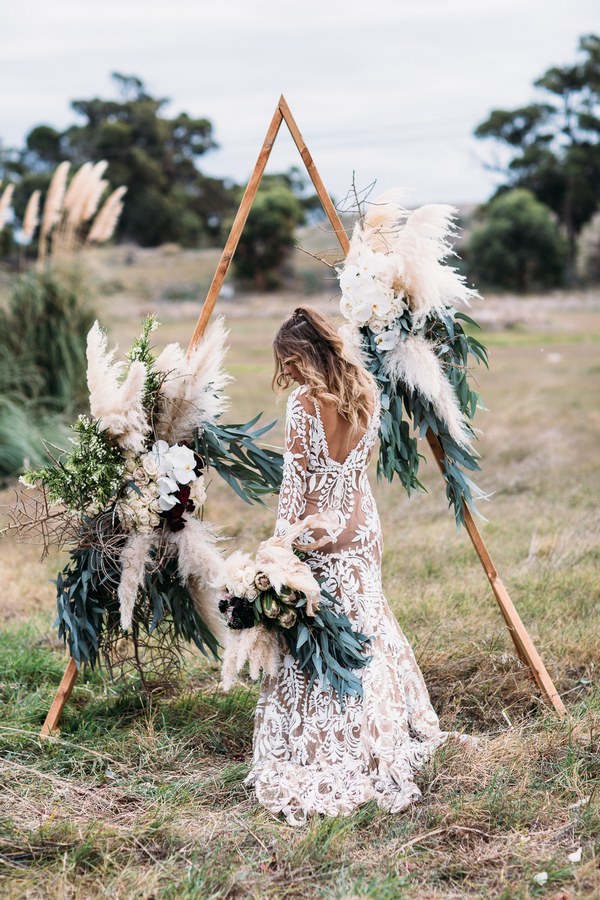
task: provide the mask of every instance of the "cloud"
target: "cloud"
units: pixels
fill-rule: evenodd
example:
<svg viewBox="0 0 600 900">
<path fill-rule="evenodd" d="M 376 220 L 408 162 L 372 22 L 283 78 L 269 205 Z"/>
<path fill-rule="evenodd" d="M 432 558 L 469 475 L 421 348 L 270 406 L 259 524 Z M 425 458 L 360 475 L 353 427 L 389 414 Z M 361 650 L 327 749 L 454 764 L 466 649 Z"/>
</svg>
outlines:
<svg viewBox="0 0 600 900">
<path fill-rule="evenodd" d="M 0 99 L 0 138 L 4 144 L 20 144 L 30 127 L 44 121 L 61 128 L 76 120 L 68 104 L 75 97 L 110 96 L 114 90 L 108 74 L 115 70 L 141 76 L 153 94 L 172 98 L 169 110 L 210 117 L 222 148 L 206 157 L 202 166 L 210 173 L 243 180 L 250 173 L 280 93 L 284 92 L 329 189 L 338 196 L 346 192 L 353 168 L 368 181 L 377 176 L 380 189 L 399 183 L 414 188 L 416 200 L 451 201 L 485 199 L 492 183 L 476 160 L 484 149 L 472 139 L 472 130 L 494 107 L 517 105 L 533 97 L 532 80 L 549 66 L 573 59 L 578 35 L 597 26 L 596 1 L 522 0 L 385 0 L 287 3 L 276 0 L 201 2 L 186 0 L 110 0 L 94 5 L 74 0 L 37 1 L 13 5 L 4 13 L 0 50 L 5 83 L 11 83 Z M 283 167 L 299 161 L 296 150 L 280 136 L 273 155 L 273 165 Z"/>
</svg>

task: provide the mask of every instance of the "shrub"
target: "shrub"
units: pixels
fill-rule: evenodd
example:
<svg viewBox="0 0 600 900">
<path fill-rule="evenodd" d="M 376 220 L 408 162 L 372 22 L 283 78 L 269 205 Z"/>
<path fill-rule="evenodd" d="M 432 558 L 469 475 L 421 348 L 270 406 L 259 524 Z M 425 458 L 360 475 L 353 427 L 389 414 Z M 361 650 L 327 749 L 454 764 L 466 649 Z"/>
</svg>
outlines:
<svg viewBox="0 0 600 900">
<path fill-rule="evenodd" d="M 497 288 L 515 290 L 522 293 L 535 289 L 551 287 L 560 284 L 563 278 L 566 261 L 566 243 L 559 230 L 551 211 L 547 206 L 536 199 L 530 191 L 523 189 L 515 189 L 502 194 L 490 202 L 485 211 L 485 222 L 473 231 L 468 246 L 469 273 L 475 282 Z"/>
</svg>

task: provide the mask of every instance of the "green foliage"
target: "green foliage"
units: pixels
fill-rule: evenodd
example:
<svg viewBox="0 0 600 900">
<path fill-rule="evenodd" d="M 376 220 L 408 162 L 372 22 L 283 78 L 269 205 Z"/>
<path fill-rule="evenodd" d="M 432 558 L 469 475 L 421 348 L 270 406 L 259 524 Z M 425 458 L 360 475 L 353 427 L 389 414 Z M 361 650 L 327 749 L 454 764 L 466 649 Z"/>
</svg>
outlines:
<svg viewBox="0 0 600 900">
<path fill-rule="evenodd" d="M 33 376 L 29 382 L 21 382 L 20 391 L 25 397 L 57 401 L 63 407 L 81 403 L 85 397 L 87 364 L 85 338 L 94 321 L 95 315 L 89 304 L 87 286 L 80 270 L 60 271 L 51 269 L 43 272 L 31 271 L 16 280 L 6 309 L 0 309 L 0 365 L 13 364 L 31 369 Z"/>
<path fill-rule="evenodd" d="M 155 359 L 150 342 L 150 335 L 160 326 L 156 315 L 150 314 L 145 317 L 140 337 L 134 340 L 126 356 L 128 362 L 141 361 L 146 369 L 146 375 L 143 402 L 144 408 L 149 411 L 154 407 L 162 381 L 162 375 L 152 369 Z"/>
<path fill-rule="evenodd" d="M 572 65 L 551 68 L 535 81 L 535 87 L 545 93 L 544 100 L 511 110 L 494 109 L 488 119 L 477 127 L 475 133 L 477 137 L 501 142 L 509 149 L 510 160 L 505 170 L 505 187 L 525 187 L 556 213 L 566 233 L 568 241 L 568 275 L 573 277 L 577 235 L 600 207 L 600 36 L 590 34 L 579 38 L 580 59 Z"/>
<path fill-rule="evenodd" d="M 252 429 L 263 413 L 260 413 L 247 423 L 234 425 L 210 424 L 205 427 L 200 436 L 196 433 L 195 449 L 207 462 L 229 485 L 242 500 L 247 503 L 257 502 L 263 504 L 262 496 L 279 490 L 282 477 L 282 456 L 278 452 L 259 447 L 256 441 L 274 426 L 274 422 L 253 430 Z"/>
<path fill-rule="evenodd" d="M 346 696 L 363 696 L 362 680 L 354 673 L 369 664 L 371 657 L 363 653 L 372 638 L 354 630 L 352 623 L 346 615 L 338 610 L 339 602 L 322 587 L 319 609 L 313 618 L 305 612 L 306 599 L 301 600 L 294 606 L 299 616 L 292 627 L 284 630 L 285 638 L 291 653 L 297 661 L 300 670 L 309 673 L 309 691 L 318 677 L 331 684 L 343 709 Z"/>
<path fill-rule="evenodd" d="M 371 657 L 364 653 L 372 638 L 354 630 L 353 623 L 339 608 L 340 602 L 329 593 L 321 582 L 321 595 L 318 610 L 311 616 L 307 611 L 307 596 L 299 591 L 293 591 L 285 585 L 278 592 L 271 586 L 258 592 L 255 598 L 232 596 L 228 594 L 221 599 L 219 607 L 224 614 L 231 629 L 240 630 L 261 625 L 268 629 L 278 629 L 300 669 L 308 675 L 308 690 L 319 679 L 330 684 L 334 690 L 343 710 L 346 697 L 353 695 L 363 697 L 362 681 L 354 672 L 370 664 Z M 295 551 L 300 558 L 304 559 L 303 552 Z"/>
<path fill-rule="evenodd" d="M 49 270 L 45 272 L 30 272 L 15 281 L 6 308 L 0 308 L 0 477 L 18 474 L 25 464 L 40 466 L 47 462 L 49 457 L 43 445 L 43 437 L 55 444 L 64 440 L 67 430 L 64 418 L 64 412 L 80 405 L 85 395 L 86 368 L 85 337 L 95 318 L 88 302 L 86 285 L 81 272 Z"/>
<path fill-rule="evenodd" d="M 116 99 L 76 99 L 70 105 L 82 122 L 59 132 L 47 125 L 38 126 L 29 133 L 26 146 L 15 159 L 5 160 L 4 168 L 21 177 L 15 197 L 15 209 L 20 217 L 33 187 L 47 187 L 52 171 L 60 161 L 70 160 L 75 168 L 89 160 L 106 159 L 109 164 L 106 175 L 111 184 L 127 186 L 128 194 L 118 226 L 118 235 L 146 246 L 155 246 L 165 242 L 176 242 L 187 247 L 220 237 L 223 222 L 233 208 L 233 190 L 224 180 L 203 176 L 197 166 L 198 159 L 216 146 L 211 121 L 181 113 L 171 118 L 165 115 L 164 108 L 169 100 L 150 96 L 140 78 L 113 73 L 113 78 L 120 96 Z"/>
<path fill-rule="evenodd" d="M 234 258 L 235 271 L 238 277 L 252 281 L 260 289 L 274 288 L 279 284 L 281 267 L 289 255 L 294 245 L 294 236 L 295 228 L 304 221 L 304 211 L 300 201 L 286 184 L 277 181 L 258 192 L 241 236 Z"/>
<path fill-rule="evenodd" d="M 73 449 L 61 458 L 53 458 L 53 464 L 42 468 L 29 470 L 24 474 L 23 479 L 27 484 L 44 486 L 51 501 L 64 503 L 69 509 L 76 511 L 93 508 L 101 511 L 115 498 L 122 484 L 125 464 L 120 450 L 112 445 L 98 421 L 81 414 L 72 427 L 77 438 L 72 439 Z"/>
<path fill-rule="evenodd" d="M 119 601 L 116 589 L 120 579 L 120 567 L 107 553 L 101 555 L 97 548 L 79 546 L 71 552 L 71 563 L 57 576 L 57 619 L 58 635 L 68 644 L 70 653 L 79 668 L 84 664 L 93 667 L 100 662 L 103 645 L 121 634 Z M 146 572 L 144 586 L 140 589 L 134 611 L 131 636 L 136 646 L 142 634 L 149 635 L 160 632 L 161 639 L 167 639 L 168 647 L 177 650 L 183 641 L 192 642 L 205 654 L 218 658 L 218 643 L 198 612 L 189 593 L 178 577 L 176 560 L 168 559 L 159 566 Z"/>
<path fill-rule="evenodd" d="M 38 402 L 21 397 L 13 399 L 4 395 L 0 385 L 0 478 L 14 476 L 20 474 L 26 464 L 32 466 L 41 466 L 49 459 L 43 444 L 43 438 L 56 443 L 65 437 L 66 427 L 61 414 L 51 412 Z"/>
<path fill-rule="evenodd" d="M 464 523 L 464 507 L 466 503 L 479 516 L 473 501 L 486 496 L 462 470 L 480 471 L 476 456 L 456 443 L 428 401 L 401 383 L 392 383 L 384 370 L 384 354 L 379 351 L 375 342 L 375 336 L 367 326 L 361 329 L 363 348 L 366 352 L 369 368 L 377 380 L 381 393 L 381 421 L 379 435 L 380 440 L 377 473 L 378 480 L 384 478 L 390 482 L 397 476 L 410 497 L 411 491 L 426 490 L 418 478 L 419 460 L 425 458 L 418 450 L 417 438 L 410 435 L 410 423 L 421 439 L 429 429 L 437 436 L 444 454 L 443 469 L 449 506 L 453 507 L 457 528 Z M 476 321 L 448 306 L 446 312 L 428 316 L 423 327 L 426 338 L 436 343 L 438 355 L 445 364 L 449 379 L 455 391 L 461 411 L 471 420 L 474 416 L 481 396 L 469 386 L 467 368 L 469 356 L 488 367 L 488 353 L 486 347 L 474 337 L 465 333 L 461 321 L 478 328 Z M 397 321 L 402 340 L 412 333 L 412 317 L 408 309 Z"/>
<path fill-rule="evenodd" d="M 496 288 L 508 289 L 523 292 L 558 285 L 562 280 L 566 258 L 566 241 L 560 234 L 551 210 L 537 199 L 530 190 L 515 189 L 497 196 L 486 208 L 484 223 L 474 230 L 469 241 L 468 257 L 473 278 L 481 283 Z"/>
</svg>

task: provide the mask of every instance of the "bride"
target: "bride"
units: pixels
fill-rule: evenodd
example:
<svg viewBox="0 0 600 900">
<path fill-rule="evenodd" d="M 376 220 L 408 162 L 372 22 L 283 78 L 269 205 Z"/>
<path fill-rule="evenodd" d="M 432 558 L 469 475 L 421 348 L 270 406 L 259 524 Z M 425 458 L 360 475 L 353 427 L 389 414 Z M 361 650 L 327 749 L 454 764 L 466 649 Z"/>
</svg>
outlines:
<svg viewBox="0 0 600 900">
<path fill-rule="evenodd" d="M 281 391 L 293 381 L 298 383 L 287 401 L 283 479 L 278 506 L 276 533 L 281 534 L 294 523 L 314 513 L 337 512 L 339 526 L 326 543 L 322 542 L 327 532 L 312 527 L 301 534 L 302 543 L 318 542 L 319 549 L 306 549 L 306 560 L 360 632 L 373 637 L 370 663 L 361 670 L 363 697 L 348 697 L 343 708 L 330 686 L 317 681 L 309 691 L 307 680 L 291 655 L 284 655 L 277 675 L 264 675 L 255 717 L 252 770 L 245 781 L 254 786 L 258 801 L 275 814 L 282 812 L 291 825 L 302 824 L 310 814 L 347 815 L 363 802 L 373 799 L 389 812 L 400 812 L 422 795 L 413 776 L 434 751 L 451 736 L 470 742 L 468 736 L 441 730 L 422 675 L 411 648 L 390 609 L 383 592 L 381 576 L 382 536 L 378 513 L 366 472 L 378 435 L 380 408 L 376 380 L 349 352 L 327 317 L 301 306 L 281 325 L 273 344 L 276 368 L 272 386 Z"/>
</svg>

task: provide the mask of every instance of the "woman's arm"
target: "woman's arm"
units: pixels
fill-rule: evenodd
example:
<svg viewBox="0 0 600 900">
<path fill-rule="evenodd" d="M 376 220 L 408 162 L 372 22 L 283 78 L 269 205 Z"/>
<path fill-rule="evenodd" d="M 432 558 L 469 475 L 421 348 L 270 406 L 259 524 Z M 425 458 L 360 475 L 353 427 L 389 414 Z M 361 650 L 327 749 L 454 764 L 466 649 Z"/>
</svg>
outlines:
<svg viewBox="0 0 600 900">
<path fill-rule="evenodd" d="M 279 496 L 275 534 L 280 535 L 284 534 L 290 525 L 295 523 L 301 518 L 306 506 L 306 481 L 307 467 L 310 445 L 310 423 L 307 408 L 310 401 L 296 389 L 289 396 L 286 409 L 285 442 L 285 451 L 283 459 L 283 477 Z"/>
</svg>

